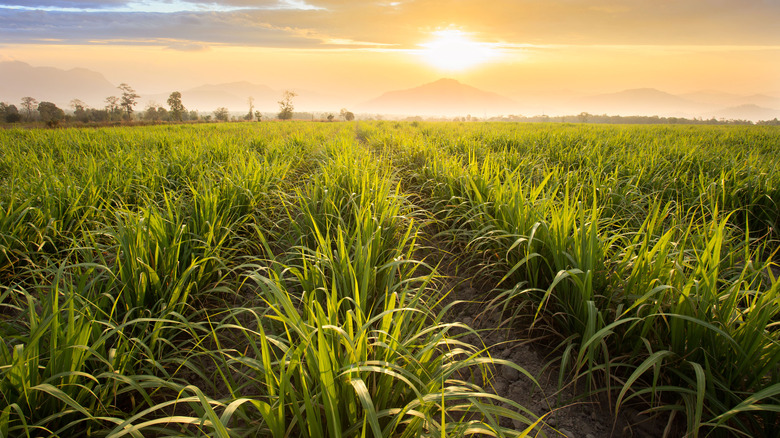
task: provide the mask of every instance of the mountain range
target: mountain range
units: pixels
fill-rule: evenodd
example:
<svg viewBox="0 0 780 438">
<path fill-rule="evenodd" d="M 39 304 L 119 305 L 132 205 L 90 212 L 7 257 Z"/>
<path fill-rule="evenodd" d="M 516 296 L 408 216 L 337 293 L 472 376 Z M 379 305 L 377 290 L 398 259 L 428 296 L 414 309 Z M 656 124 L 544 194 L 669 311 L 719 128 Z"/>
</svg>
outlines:
<svg viewBox="0 0 780 438">
<path fill-rule="evenodd" d="M 516 111 L 519 105 L 513 100 L 495 93 L 484 91 L 468 85 L 463 84 L 453 79 L 440 79 L 440 80 L 410 89 L 387 92 L 358 106 L 358 110 L 366 112 L 423 115 L 466 115 L 472 113 L 480 117 L 484 114 L 496 115 Z"/>
<path fill-rule="evenodd" d="M 742 96 L 715 92 L 707 92 L 677 95 L 651 88 L 630 89 L 618 92 L 581 97 L 563 98 L 559 95 L 548 99 L 544 95 L 528 96 L 519 95 L 512 99 L 466 85 L 452 79 L 441 79 L 434 82 L 413 88 L 389 92 L 358 107 L 362 111 L 398 114 L 462 116 L 468 114 L 483 116 L 516 114 L 537 115 L 542 111 L 556 115 L 571 115 L 587 112 L 592 114 L 665 116 L 670 117 L 739 119 L 757 121 L 780 117 L 780 98 L 769 95 Z"/>
<path fill-rule="evenodd" d="M 81 68 L 66 70 L 50 67 L 35 67 L 20 61 L 0 62 L 0 101 L 18 105 L 22 98 L 29 95 L 39 101 L 50 101 L 65 109 L 70 108 L 70 102 L 74 99 L 79 99 L 91 107 L 104 108 L 106 96 L 121 96 L 121 91 L 101 74 L 97 72 Z M 255 100 L 255 107 L 262 111 L 275 107 L 283 91 L 245 81 L 216 84 L 207 84 L 189 89 L 180 90 L 183 102 L 188 109 L 210 112 L 219 107 L 225 107 L 234 111 L 247 111 L 249 106 L 248 99 L 251 95 Z M 321 108 L 329 108 L 329 101 L 335 101 L 335 98 L 306 90 L 294 90 L 298 95 L 295 100 L 297 107 L 302 109 Z M 136 90 L 140 96 L 136 110 L 142 110 L 149 104 L 165 106 L 170 93 L 146 93 L 142 90 Z"/>
<path fill-rule="evenodd" d="M 0 101 L 17 104 L 21 101 L 21 97 L 30 96 L 34 97 L 39 101 L 51 101 L 64 108 L 68 108 L 70 101 L 77 98 L 92 106 L 101 107 L 105 105 L 105 98 L 119 93 L 117 86 L 111 83 L 101 74 L 87 69 L 79 68 L 66 70 L 50 67 L 33 67 L 28 64 L 17 61 L 0 62 Z"/>
<path fill-rule="evenodd" d="M 219 84 L 208 84 L 189 89 L 182 90 L 182 101 L 189 108 L 209 111 L 220 107 L 224 107 L 235 110 L 248 109 L 250 96 L 254 98 L 256 106 L 262 102 L 274 102 L 279 99 L 280 93 L 264 85 L 259 85 L 244 81 Z M 152 102 L 165 106 L 169 94 L 152 94 L 142 96 L 142 102 Z"/>
<path fill-rule="evenodd" d="M 677 95 L 651 88 L 642 88 L 581 97 L 564 95 L 560 93 L 518 93 L 509 97 L 467 85 L 453 79 L 440 79 L 417 87 L 386 92 L 351 109 L 359 113 L 388 114 L 400 116 L 418 115 L 425 116 L 464 116 L 469 114 L 479 117 L 497 115 L 569 115 L 587 112 L 592 114 L 647 115 L 756 120 L 768 120 L 780 116 L 780 97 L 769 94 L 740 95 L 708 90 Z M 49 101 L 68 109 L 71 101 L 77 98 L 94 107 L 104 107 L 106 97 L 119 95 L 120 91 L 100 73 L 82 68 L 66 70 L 50 67 L 34 67 L 19 61 L 0 62 L 0 101 L 18 104 L 23 96 L 31 96 L 40 101 Z M 208 112 L 222 106 L 234 111 L 248 110 L 248 97 L 253 96 L 255 108 L 261 111 L 274 111 L 283 91 L 245 81 L 204 85 L 180 91 L 186 108 Z M 298 95 L 295 99 L 296 110 L 335 112 L 345 104 L 339 96 L 330 96 L 307 90 L 294 90 Z M 165 106 L 169 94 L 151 94 L 138 90 L 141 95 L 137 109 L 141 110 L 150 103 Z"/>
<path fill-rule="evenodd" d="M 651 88 L 641 88 L 583 98 L 578 101 L 577 106 L 588 112 L 595 114 L 648 115 L 657 115 L 679 117 L 694 117 L 757 120 L 763 120 L 780 115 L 780 98 L 767 95 L 742 96 L 724 93 L 712 92 L 703 92 L 675 95 Z"/>
</svg>

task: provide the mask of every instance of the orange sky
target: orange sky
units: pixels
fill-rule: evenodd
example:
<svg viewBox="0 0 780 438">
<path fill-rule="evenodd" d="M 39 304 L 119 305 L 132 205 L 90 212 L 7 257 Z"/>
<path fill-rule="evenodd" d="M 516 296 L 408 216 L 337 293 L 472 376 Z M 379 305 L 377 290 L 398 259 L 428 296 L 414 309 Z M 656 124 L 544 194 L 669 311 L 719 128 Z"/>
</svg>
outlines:
<svg viewBox="0 0 780 438">
<path fill-rule="evenodd" d="M 622 0 L 560 1 L 526 0 L 459 1 L 231 0 L 221 1 L 137 0 L 0 0 L 0 60 L 20 60 L 36 66 L 84 67 L 103 73 L 112 83 L 128 82 L 141 92 L 157 93 L 204 84 L 244 80 L 277 88 L 302 88 L 356 102 L 390 90 L 415 86 L 442 77 L 452 77 L 477 87 L 510 96 L 539 92 L 583 94 L 619 91 L 627 88 L 652 87 L 675 93 L 709 90 L 746 94 L 780 92 L 780 2 L 769 0 Z M 443 32 L 457 35 L 456 41 L 479 44 L 491 53 L 483 62 L 464 69 L 439 68 L 427 61 Z M 455 47 L 455 54 L 475 56 Z"/>
</svg>

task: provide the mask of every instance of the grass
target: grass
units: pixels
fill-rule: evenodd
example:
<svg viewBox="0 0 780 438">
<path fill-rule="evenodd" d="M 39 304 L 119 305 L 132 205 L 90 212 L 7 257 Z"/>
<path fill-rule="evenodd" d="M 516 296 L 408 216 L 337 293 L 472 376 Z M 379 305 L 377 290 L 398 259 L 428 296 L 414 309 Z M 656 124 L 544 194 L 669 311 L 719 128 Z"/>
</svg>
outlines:
<svg viewBox="0 0 780 438">
<path fill-rule="evenodd" d="M 560 382 L 585 378 L 592 392 L 620 390 L 617 408 L 628 398 L 642 397 L 656 409 L 682 411 L 689 435 L 728 433 L 773 436 L 778 426 L 773 416 L 777 410 L 778 310 L 777 284 L 773 271 L 776 243 L 777 218 L 775 165 L 769 158 L 767 145 L 750 143 L 753 136 L 765 141 L 766 131 L 604 127 L 563 128 L 514 126 L 486 131 L 484 125 L 465 133 L 453 129 L 438 133 L 438 146 L 422 146 L 427 156 L 408 171 L 410 182 L 431 199 L 430 207 L 444 222 L 445 233 L 472 251 L 499 284 L 508 285 L 498 301 L 504 309 L 521 308 L 521 303 L 531 302 L 537 322 L 553 328 L 560 336 L 558 363 L 563 367 Z M 385 145 L 404 154 L 419 154 L 418 145 L 400 143 Z M 730 146 L 740 134 L 751 149 Z M 760 172 L 762 189 L 753 193 L 755 172 Z M 746 196 L 730 196 L 741 190 L 752 192 Z M 500 143 L 494 140 L 501 134 L 509 138 Z M 512 130 L 525 131 L 513 137 Z"/>
<path fill-rule="evenodd" d="M 0 339 L 0 436 L 522 436 L 539 432 L 544 419 L 488 391 L 494 367 L 519 365 L 491 358 L 484 347 L 465 342 L 474 331 L 448 314 L 437 268 L 422 262 L 419 241 L 435 234 L 470 254 L 463 263 L 475 266 L 483 283 L 497 286 L 485 295 L 503 314 L 532 318 L 533 326 L 550 333 L 560 385 L 584 388 L 579 397 L 604 396 L 616 410 L 631 404 L 668 419 L 671 432 L 680 427 L 687 436 L 775 436 L 780 429 L 776 416 L 780 408 L 780 299 L 776 274 L 780 173 L 775 162 L 780 131 L 770 127 L 690 127 L 420 123 L 311 124 L 302 123 L 0 131 Z M 513 420 L 528 429 L 513 431 Z"/>
</svg>

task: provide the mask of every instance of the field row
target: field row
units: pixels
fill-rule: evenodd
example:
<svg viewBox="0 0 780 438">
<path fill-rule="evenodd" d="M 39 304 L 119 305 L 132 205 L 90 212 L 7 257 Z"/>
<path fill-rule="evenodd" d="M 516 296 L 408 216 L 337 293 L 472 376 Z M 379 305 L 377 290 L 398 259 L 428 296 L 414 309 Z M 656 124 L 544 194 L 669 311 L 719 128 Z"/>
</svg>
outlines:
<svg viewBox="0 0 780 438">
<path fill-rule="evenodd" d="M 506 317 L 529 318 L 554 341 L 561 386 L 582 381 L 586 397 L 608 394 L 614 407 L 636 402 L 669 419 L 670 430 L 690 434 L 772 436 L 780 432 L 776 414 L 780 407 L 780 301 L 776 261 L 780 210 L 780 172 L 774 160 L 780 146 L 780 130 L 769 127 L 629 127 L 380 122 L 354 124 L 270 123 L 66 130 L 10 130 L 0 132 L 0 389 L 0 436 L 368 436 L 517 436 L 539 428 L 545 419 L 487 390 L 495 367 L 522 367 L 489 356 L 482 345 L 465 342 L 475 332 L 449 314 L 435 260 L 423 257 L 421 241 L 436 238 L 470 255 L 463 263 L 478 269 L 485 296 Z"/>
</svg>

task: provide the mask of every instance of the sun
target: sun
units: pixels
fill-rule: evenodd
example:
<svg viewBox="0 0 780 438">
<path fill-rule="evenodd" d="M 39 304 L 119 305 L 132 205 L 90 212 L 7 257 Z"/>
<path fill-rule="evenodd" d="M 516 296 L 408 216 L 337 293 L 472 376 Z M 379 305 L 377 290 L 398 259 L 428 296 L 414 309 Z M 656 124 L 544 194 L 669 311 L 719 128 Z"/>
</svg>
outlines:
<svg viewBox="0 0 780 438">
<path fill-rule="evenodd" d="M 466 33 L 458 30 L 443 30 L 432 33 L 435 37 L 432 41 L 419 45 L 424 48 L 418 51 L 424 61 L 441 70 L 454 71 L 461 71 L 485 63 L 496 57 L 499 53 L 492 45 L 471 40 Z"/>
</svg>

